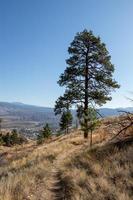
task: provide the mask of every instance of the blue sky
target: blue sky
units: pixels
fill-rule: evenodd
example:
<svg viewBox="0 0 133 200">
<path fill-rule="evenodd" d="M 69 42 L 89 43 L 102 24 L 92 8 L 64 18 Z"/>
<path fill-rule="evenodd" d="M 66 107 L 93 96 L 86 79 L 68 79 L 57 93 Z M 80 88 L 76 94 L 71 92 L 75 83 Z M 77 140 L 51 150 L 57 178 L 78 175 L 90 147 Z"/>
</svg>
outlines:
<svg viewBox="0 0 133 200">
<path fill-rule="evenodd" d="M 73 0 L 0 0 L 0 101 L 19 102 L 50 107 L 54 105 L 55 100 L 63 93 L 63 89 L 56 84 L 59 76 L 64 70 L 66 66 L 65 60 L 68 56 L 67 49 L 75 34 L 83 30 L 84 29 L 93 30 L 94 34 L 100 36 L 107 47 L 112 57 L 112 62 L 116 67 L 114 77 L 121 84 L 121 88 L 111 95 L 113 98 L 111 102 L 107 103 L 104 107 L 123 107 L 132 106 L 130 102 L 126 99 L 126 96 L 132 96 L 129 91 L 133 91 L 133 0 Z"/>
</svg>

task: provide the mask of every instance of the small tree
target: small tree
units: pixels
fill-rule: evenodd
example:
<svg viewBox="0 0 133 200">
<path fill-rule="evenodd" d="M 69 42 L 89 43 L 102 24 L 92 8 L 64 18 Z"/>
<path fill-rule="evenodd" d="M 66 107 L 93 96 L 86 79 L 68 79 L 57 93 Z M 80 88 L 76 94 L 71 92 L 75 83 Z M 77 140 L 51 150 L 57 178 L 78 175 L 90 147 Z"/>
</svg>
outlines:
<svg viewBox="0 0 133 200">
<path fill-rule="evenodd" d="M 50 128 L 48 123 L 46 123 L 46 124 L 40 132 L 38 136 L 37 137 L 37 143 L 40 144 L 44 142 L 44 139 L 48 139 L 50 136 L 51 138 L 52 132 Z"/>
<path fill-rule="evenodd" d="M 100 122 L 97 117 L 97 113 L 95 109 L 91 107 L 89 107 L 87 113 L 83 114 L 82 118 L 83 120 L 81 123 L 82 130 L 88 132 L 90 132 L 90 148 L 92 145 L 92 134 L 96 127 L 100 125 Z M 88 122 L 87 127 L 86 125 L 85 120 L 89 121 Z M 87 118 L 87 119 L 84 118 L 88 117 Z"/>
<path fill-rule="evenodd" d="M 11 137 L 9 132 L 5 135 L 4 134 L 2 138 L 3 138 L 4 145 L 9 146 L 11 146 Z"/>
<path fill-rule="evenodd" d="M 69 127 L 73 124 L 72 123 L 73 118 L 71 112 L 69 111 L 64 111 L 61 117 L 60 122 L 60 128 L 61 130 L 65 130 L 65 131 L 68 135 L 69 131 Z"/>
<path fill-rule="evenodd" d="M 40 132 L 37 136 L 37 144 L 42 144 L 44 142 L 44 138 L 42 132 L 40 130 Z"/>
<path fill-rule="evenodd" d="M 12 145 L 20 143 L 19 142 L 19 136 L 16 129 L 13 129 L 10 136 L 10 140 Z"/>
<path fill-rule="evenodd" d="M 72 97 L 70 93 L 68 94 L 67 90 L 66 89 L 64 96 L 60 96 L 55 103 L 55 107 L 54 109 L 55 115 L 61 115 L 60 122 L 60 128 L 61 130 L 65 130 L 66 134 L 67 133 L 69 132 L 69 128 L 72 124 L 73 117 L 72 116 L 70 109 L 72 102 Z"/>
<path fill-rule="evenodd" d="M 27 139 L 23 136 L 22 136 L 19 134 L 18 133 L 16 129 L 13 129 L 11 133 L 1 134 L 0 135 L 0 143 L 1 145 L 10 146 L 18 144 L 21 145 L 22 143 L 26 143 L 27 141 Z"/>
</svg>

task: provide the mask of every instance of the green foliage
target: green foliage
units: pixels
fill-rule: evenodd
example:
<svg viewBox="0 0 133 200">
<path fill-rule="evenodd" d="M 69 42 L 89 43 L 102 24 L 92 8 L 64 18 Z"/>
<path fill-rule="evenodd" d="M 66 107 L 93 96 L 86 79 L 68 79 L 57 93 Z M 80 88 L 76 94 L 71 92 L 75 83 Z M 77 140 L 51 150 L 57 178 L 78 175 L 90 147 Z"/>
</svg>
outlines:
<svg viewBox="0 0 133 200">
<path fill-rule="evenodd" d="M 118 84 L 113 78 L 114 66 L 111 62 L 111 57 L 108 52 L 104 43 L 102 43 L 100 37 L 94 36 L 92 31 L 85 30 L 77 34 L 72 42 L 69 47 L 68 51 L 71 57 L 66 60 L 67 66 L 63 74 L 61 74 L 58 82 L 60 86 L 65 86 L 67 93 L 63 95 L 67 97 L 68 102 L 69 100 L 70 105 L 74 104 L 79 105 L 84 105 L 82 110 L 86 116 L 85 123 L 88 124 L 87 113 L 90 105 L 102 105 L 111 100 L 111 93 L 114 89 L 119 88 Z M 87 137 L 88 133 L 86 128 L 83 136 Z"/>
<path fill-rule="evenodd" d="M 5 147 L 6 146 L 11 146 L 11 136 L 9 132 L 7 134 L 3 135 L 3 139 Z"/>
<path fill-rule="evenodd" d="M 84 113 L 82 119 L 83 121 L 81 123 L 82 130 L 85 131 L 87 128 L 88 133 L 90 130 L 91 132 L 95 130 L 96 127 L 100 125 L 100 121 L 98 120 L 96 110 L 93 108 L 89 107 L 87 113 Z M 85 120 L 83 119 L 87 119 L 88 122 L 86 126 L 86 123 L 84 123 Z"/>
<path fill-rule="evenodd" d="M 54 109 L 55 115 L 57 115 L 62 114 L 60 120 L 60 125 L 59 123 L 61 131 L 64 131 L 64 129 L 67 134 L 69 132 L 69 128 L 72 124 L 72 122 L 73 118 L 71 113 L 70 110 L 71 105 L 72 101 L 72 97 L 70 93 L 69 92 L 68 94 L 66 89 L 64 96 L 60 96 L 57 100 L 55 104 L 55 108 Z"/>
<path fill-rule="evenodd" d="M 100 122 L 98 118 L 97 117 L 97 113 L 95 109 L 91 107 L 89 107 L 87 111 L 87 112 L 84 113 L 82 117 L 83 122 L 82 120 L 81 124 L 81 128 L 83 131 L 88 133 L 89 131 L 90 133 L 90 146 L 92 146 L 92 134 L 95 129 L 99 126 L 100 126 Z M 86 122 L 87 120 L 87 124 Z"/>
<path fill-rule="evenodd" d="M 50 128 L 48 123 L 46 123 L 46 124 L 40 132 L 37 137 L 37 144 L 41 144 L 45 141 L 43 140 L 50 138 L 52 134 L 52 132 Z"/>
<path fill-rule="evenodd" d="M 19 142 L 20 138 L 18 136 L 17 130 L 15 129 L 13 129 L 10 137 L 10 141 L 12 145 L 20 143 Z"/>
<path fill-rule="evenodd" d="M 54 109 L 55 115 L 57 115 L 70 110 L 70 109 L 72 102 L 72 94 L 68 93 L 68 91 L 66 90 L 63 96 L 60 96 L 55 103 L 55 108 Z"/>
<path fill-rule="evenodd" d="M 11 133 L 8 132 L 8 133 L 2 135 L 1 133 L 0 136 L 0 145 L 11 146 L 18 144 L 19 145 L 27 141 L 26 140 L 26 139 L 18 134 L 17 130 L 13 129 Z"/>
<path fill-rule="evenodd" d="M 77 105 L 77 117 L 79 121 L 80 125 L 81 124 L 84 112 L 84 109 L 82 105 Z"/>
<path fill-rule="evenodd" d="M 37 143 L 38 145 L 43 143 L 44 142 L 44 138 L 41 132 L 37 135 Z"/>
<path fill-rule="evenodd" d="M 62 114 L 60 121 L 60 128 L 63 132 L 64 131 L 64 129 L 67 134 L 69 132 L 69 128 L 72 124 L 73 117 L 72 116 L 71 112 L 69 111 L 64 111 Z"/>
</svg>

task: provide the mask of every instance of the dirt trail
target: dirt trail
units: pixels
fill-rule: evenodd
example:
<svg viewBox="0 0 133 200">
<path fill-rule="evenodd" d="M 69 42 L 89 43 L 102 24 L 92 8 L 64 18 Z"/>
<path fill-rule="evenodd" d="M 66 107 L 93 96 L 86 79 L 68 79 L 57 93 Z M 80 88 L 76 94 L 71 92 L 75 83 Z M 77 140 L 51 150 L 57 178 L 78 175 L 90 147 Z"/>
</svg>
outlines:
<svg viewBox="0 0 133 200">
<path fill-rule="evenodd" d="M 71 198 L 67 197 L 63 194 L 68 193 L 70 193 L 66 191 L 69 187 L 69 183 L 67 189 L 62 179 L 62 176 L 64 176 L 62 169 L 63 169 L 64 161 L 69 158 L 74 156 L 84 149 L 88 143 L 87 141 L 83 140 L 82 135 L 79 134 L 75 135 L 70 134 L 72 135 L 63 136 L 58 139 L 56 139 L 49 143 L 37 147 L 35 151 L 36 151 L 39 156 L 40 152 L 44 153 L 44 154 L 46 158 L 45 159 L 53 158 L 50 162 L 49 160 L 47 161 L 52 163 L 48 166 L 49 167 L 45 175 L 44 173 L 44 177 L 40 176 L 41 177 L 36 180 L 36 185 L 32 188 L 31 192 L 26 200 L 66 200 Z M 38 174 L 40 169 L 38 167 Z M 45 161 L 44 163 L 44 169 L 45 167 Z"/>
<path fill-rule="evenodd" d="M 73 146 L 73 148 L 69 149 L 64 149 L 64 152 L 63 152 L 57 156 L 57 157 L 54 163 L 54 166 L 51 172 L 51 177 L 50 186 L 49 191 L 50 189 L 50 200 L 68 200 L 66 199 L 70 200 L 69 195 L 67 198 L 65 195 L 67 191 L 66 191 L 67 189 L 64 184 L 61 177 L 62 170 L 61 172 L 61 167 L 65 159 L 72 156 L 76 154 L 78 154 L 78 153 L 83 147 L 82 145 L 78 146 Z"/>
</svg>

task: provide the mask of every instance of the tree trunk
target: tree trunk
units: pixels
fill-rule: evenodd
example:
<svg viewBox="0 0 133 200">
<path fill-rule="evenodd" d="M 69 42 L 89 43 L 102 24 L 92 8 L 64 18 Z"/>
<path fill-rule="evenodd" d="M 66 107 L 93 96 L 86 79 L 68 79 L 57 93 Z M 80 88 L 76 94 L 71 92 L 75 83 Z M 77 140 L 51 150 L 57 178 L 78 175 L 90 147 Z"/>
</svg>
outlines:
<svg viewBox="0 0 133 200">
<path fill-rule="evenodd" d="M 84 110 L 85 116 L 84 123 L 85 125 L 84 138 L 88 138 L 88 118 L 87 120 L 88 112 L 88 80 L 89 82 L 88 75 L 88 66 L 86 66 L 85 69 L 85 99 Z"/>
<path fill-rule="evenodd" d="M 90 137 L 90 147 L 92 147 L 92 132 L 91 130 Z"/>
</svg>

